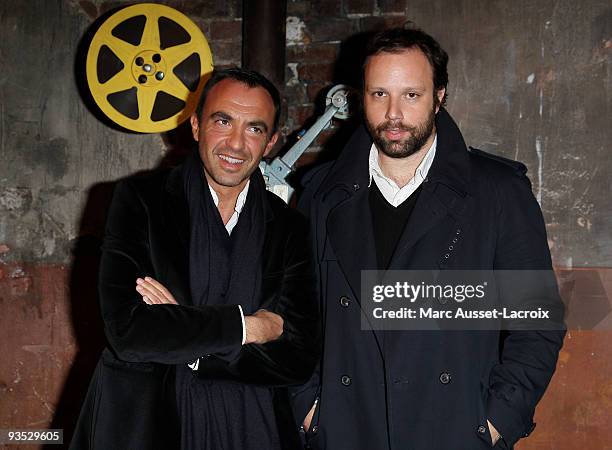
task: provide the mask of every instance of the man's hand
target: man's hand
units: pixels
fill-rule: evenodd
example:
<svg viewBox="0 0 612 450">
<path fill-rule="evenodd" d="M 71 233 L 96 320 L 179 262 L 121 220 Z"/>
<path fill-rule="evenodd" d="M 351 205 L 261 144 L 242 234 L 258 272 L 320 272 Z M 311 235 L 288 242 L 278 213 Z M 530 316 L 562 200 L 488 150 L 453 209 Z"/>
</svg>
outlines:
<svg viewBox="0 0 612 450">
<path fill-rule="evenodd" d="M 263 344 L 267 342 L 275 340 L 280 337 L 283 332 L 283 318 L 277 314 L 264 310 L 258 310 L 256 313 L 250 316 L 245 316 L 246 339 L 244 344 L 249 344 L 253 343 L 258 344 Z"/>
<path fill-rule="evenodd" d="M 136 290 L 141 295 L 144 302 L 150 305 L 157 304 L 178 304 L 171 293 L 160 283 L 151 277 L 146 277 L 143 279 L 139 277 L 136 281 Z"/>
<path fill-rule="evenodd" d="M 487 420 L 487 422 L 492 440 L 492 446 L 495 446 L 498 441 L 501 437 L 500 433 L 498 432 L 491 422 Z"/>
</svg>

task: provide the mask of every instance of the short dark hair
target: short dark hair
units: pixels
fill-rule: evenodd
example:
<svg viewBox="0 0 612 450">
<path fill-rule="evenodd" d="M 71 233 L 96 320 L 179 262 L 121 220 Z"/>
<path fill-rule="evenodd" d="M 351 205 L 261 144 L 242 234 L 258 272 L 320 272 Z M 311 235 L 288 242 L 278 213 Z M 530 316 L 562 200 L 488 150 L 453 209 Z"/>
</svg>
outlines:
<svg viewBox="0 0 612 450">
<path fill-rule="evenodd" d="M 270 95 L 273 101 L 275 110 L 274 119 L 271 135 L 277 131 L 280 118 L 281 108 L 281 101 L 279 92 L 272 82 L 258 72 L 237 67 L 218 70 L 214 70 L 205 85 L 200 97 L 196 110 L 198 120 L 201 119 L 202 110 L 209 92 L 216 84 L 223 80 L 228 79 L 234 80 L 244 84 L 251 88 L 260 87 L 264 88 Z"/>
<path fill-rule="evenodd" d="M 398 27 L 381 31 L 377 33 L 371 38 L 366 47 L 364 63 L 364 70 L 369 58 L 369 57 L 383 52 L 392 53 L 398 53 L 410 49 L 417 48 L 422 51 L 427 58 L 432 68 L 433 76 L 434 92 L 447 87 L 448 83 L 448 74 L 447 69 L 448 59 L 448 55 L 434 38 L 420 29 L 416 28 L 403 27 Z M 441 103 L 443 105 L 446 101 L 447 95 L 445 91 L 444 97 Z"/>
</svg>

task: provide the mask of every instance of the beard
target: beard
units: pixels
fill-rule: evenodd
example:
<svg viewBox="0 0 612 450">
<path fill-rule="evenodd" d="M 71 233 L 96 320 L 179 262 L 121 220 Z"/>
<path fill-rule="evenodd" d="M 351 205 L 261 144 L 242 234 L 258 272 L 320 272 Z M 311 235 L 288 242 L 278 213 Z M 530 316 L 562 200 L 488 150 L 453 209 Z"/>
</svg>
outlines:
<svg viewBox="0 0 612 450">
<path fill-rule="evenodd" d="M 414 125 L 409 125 L 399 121 L 388 120 L 375 126 L 366 119 L 366 126 L 377 148 L 387 156 L 393 158 L 405 158 L 421 150 L 433 132 L 435 121 L 435 110 L 432 109 L 426 120 L 420 124 Z M 384 132 L 389 129 L 398 129 L 405 132 L 409 132 L 409 136 L 400 140 L 389 140 L 384 136 Z"/>
</svg>

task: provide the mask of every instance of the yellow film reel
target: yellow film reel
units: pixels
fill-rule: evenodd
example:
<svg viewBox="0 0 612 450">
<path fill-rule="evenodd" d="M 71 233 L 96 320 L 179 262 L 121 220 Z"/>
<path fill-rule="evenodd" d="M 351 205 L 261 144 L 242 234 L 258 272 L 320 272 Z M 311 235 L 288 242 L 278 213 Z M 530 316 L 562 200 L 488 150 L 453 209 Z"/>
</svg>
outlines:
<svg viewBox="0 0 612 450">
<path fill-rule="evenodd" d="M 175 128 L 187 119 L 195 109 L 203 87 L 213 69 L 212 55 L 207 41 L 200 29 L 187 17 L 173 8 L 161 4 L 141 3 L 121 9 L 104 21 L 93 37 L 87 54 L 86 67 L 87 82 L 95 102 L 106 116 L 117 124 L 129 130 L 145 133 L 164 132 Z"/>
</svg>

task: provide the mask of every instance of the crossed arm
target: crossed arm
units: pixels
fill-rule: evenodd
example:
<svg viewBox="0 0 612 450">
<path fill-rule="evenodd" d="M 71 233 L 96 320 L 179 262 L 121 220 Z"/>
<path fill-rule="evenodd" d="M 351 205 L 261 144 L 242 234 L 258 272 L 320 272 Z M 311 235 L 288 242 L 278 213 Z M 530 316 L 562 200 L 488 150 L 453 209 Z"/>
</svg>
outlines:
<svg viewBox="0 0 612 450">
<path fill-rule="evenodd" d="M 244 316 L 245 332 L 246 335 L 244 344 L 263 344 L 275 340 L 281 336 L 283 331 L 283 320 L 280 315 L 264 310 L 260 310 L 250 316 Z M 156 280 L 150 277 L 136 279 L 136 291 L 141 295 L 144 302 L 149 305 L 178 305 L 178 303 L 168 289 Z"/>
<path fill-rule="evenodd" d="M 219 354 L 200 353 L 198 366 L 198 375 L 205 378 L 228 379 L 249 383 L 282 386 L 301 384 L 309 378 L 319 357 L 320 329 L 314 274 L 310 249 L 305 240 L 307 235 L 306 222 L 296 220 L 282 247 L 279 251 L 283 252 L 282 272 L 271 275 L 272 280 L 264 278 L 264 285 L 269 287 L 266 296 L 265 310 L 261 309 L 252 315 L 245 317 L 246 342 L 232 359 Z M 169 289 L 151 277 L 137 279 L 136 290 L 141 297 L 141 302 L 151 308 L 180 308 Z"/>
</svg>

